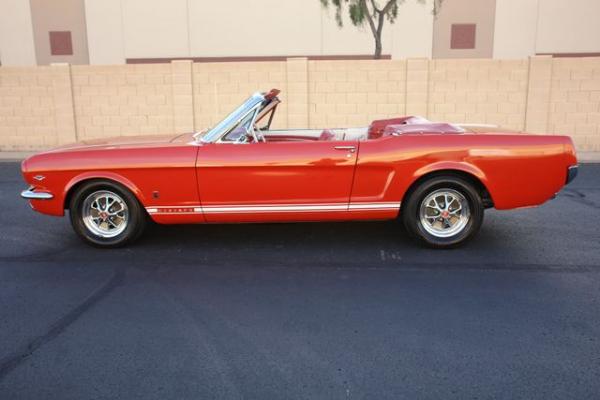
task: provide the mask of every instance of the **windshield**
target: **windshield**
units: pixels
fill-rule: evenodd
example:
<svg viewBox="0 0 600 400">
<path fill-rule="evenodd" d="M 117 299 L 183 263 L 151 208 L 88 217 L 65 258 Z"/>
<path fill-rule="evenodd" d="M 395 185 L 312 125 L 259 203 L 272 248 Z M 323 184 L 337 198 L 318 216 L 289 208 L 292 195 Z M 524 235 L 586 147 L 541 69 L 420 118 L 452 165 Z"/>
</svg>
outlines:
<svg viewBox="0 0 600 400">
<path fill-rule="evenodd" d="M 257 92 L 249 98 L 219 123 L 212 128 L 204 135 L 202 135 L 200 139 L 205 143 L 217 141 L 223 133 L 229 130 L 236 124 L 251 110 L 257 105 L 264 101 L 265 98 L 263 94 Z"/>
</svg>

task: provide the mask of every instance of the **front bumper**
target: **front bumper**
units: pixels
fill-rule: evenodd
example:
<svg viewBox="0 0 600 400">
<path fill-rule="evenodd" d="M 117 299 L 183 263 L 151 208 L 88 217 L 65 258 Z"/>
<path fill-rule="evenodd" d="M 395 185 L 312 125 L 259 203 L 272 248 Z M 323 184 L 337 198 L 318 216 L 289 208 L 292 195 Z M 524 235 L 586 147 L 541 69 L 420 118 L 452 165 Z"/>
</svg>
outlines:
<svg viewBox="0 0 600 400">
<path fill-rule="evenodd" d="M 21 197 L 26 199 L 33 200 L 49 200 L 54 198 L 53 194 L 48 192 L 35 192 L 33 188 L 29 188 L 28 190 L 25 190 L 21 192 Z"/>
<path fill-rule="evenodd" d="M 566 180 L 566 184 L 568 184 L 575 179 L 578 173 L 578 165 L 573 165 L 569 167 L 568 167 Z"/>
</svg>

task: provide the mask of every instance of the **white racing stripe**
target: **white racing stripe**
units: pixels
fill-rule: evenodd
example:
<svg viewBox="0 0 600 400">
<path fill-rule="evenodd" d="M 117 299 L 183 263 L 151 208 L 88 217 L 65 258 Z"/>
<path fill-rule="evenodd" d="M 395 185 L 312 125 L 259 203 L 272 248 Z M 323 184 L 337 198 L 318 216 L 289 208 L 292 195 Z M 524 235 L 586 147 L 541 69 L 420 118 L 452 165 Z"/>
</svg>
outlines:
<svg viewBox="0 0 600 400">
<path fill-rule="evenodd" d="M 359 202 L 351 203 L 337 203 L 305 204 L 269 205 L 265 204 L 259 205 L 237 205 L 203 206 L 199 205 L 187 206 L 157 206 L 145 208 L 149 214 L 166 214 L 171 215 L 211 213 L 219 214 L 228 213 L 272 213 L 295 212 L 336 212 L 359 211 L 375 211 L 398 210 L 400 207 L 400 202 L 379 202 L 375 203 Z"/>
<path fill-rule="evenodd" d="M 387 202 L 383 203 L 349 203 L 349 210 L 361 210 L 382 209 L 397 209 L 401 206 L 399 202 Z"/>
</svg>

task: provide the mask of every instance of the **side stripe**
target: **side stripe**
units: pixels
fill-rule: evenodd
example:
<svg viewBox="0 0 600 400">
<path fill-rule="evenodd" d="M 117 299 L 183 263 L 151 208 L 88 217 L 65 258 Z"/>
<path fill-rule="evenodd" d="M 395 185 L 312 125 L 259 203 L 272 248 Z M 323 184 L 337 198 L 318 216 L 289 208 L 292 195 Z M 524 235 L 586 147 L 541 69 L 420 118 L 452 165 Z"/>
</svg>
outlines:
<svg viewBox="0 0 600 400">
<path fill-rule="evenodd" d="M 357 202 L 351 203 L 294 204 L 278 205 L 270 205 L 266 204 L 258 205 L 230 205 L 208 206 L 195 205 L 189 206 L 155 206 L 146 208 L 147 212 L 151 214 L 165 214 L 174 215 L 203 213 L 207 214 L 212 213 L 218 214 L 229 213 L 272 213 L 295 212 L 336 212 L 359 211 L 375 211 L 396 210 L 400 208 L 400 202 L 381 202 L 375 203 Z"/>
</svg>

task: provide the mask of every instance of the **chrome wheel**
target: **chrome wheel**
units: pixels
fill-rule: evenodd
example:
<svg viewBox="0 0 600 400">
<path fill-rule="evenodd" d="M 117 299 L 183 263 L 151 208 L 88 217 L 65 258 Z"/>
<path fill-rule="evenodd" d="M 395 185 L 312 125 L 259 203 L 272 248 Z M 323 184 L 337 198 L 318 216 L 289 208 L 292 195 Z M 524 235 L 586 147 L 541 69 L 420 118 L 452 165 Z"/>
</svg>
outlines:
<svg viewBox="0 0 600 400">
<path fill-rule="evenodd" d="M 468 202 L 464 195 L 457 191 L 452 189 L 438 189 L 426 196 L 420 205 L 419 216 L 422 227 L 430 234 L 436 237 L 441 238 L 451 237 L 463 231 L 470 219 L 470 211 Z"/>
<path fill-rule="evenodd" d="M 89 231 L 98 236 L 105 238 L 112 238 L 120 234 L 126 229 L 129 218 L 129 213 L 127 205 L 123 199 L 115 193 L 107 190 L 99 190 L 88 195 L 82 203 L 81 216 L 84 224 Z"/>
</svg>

